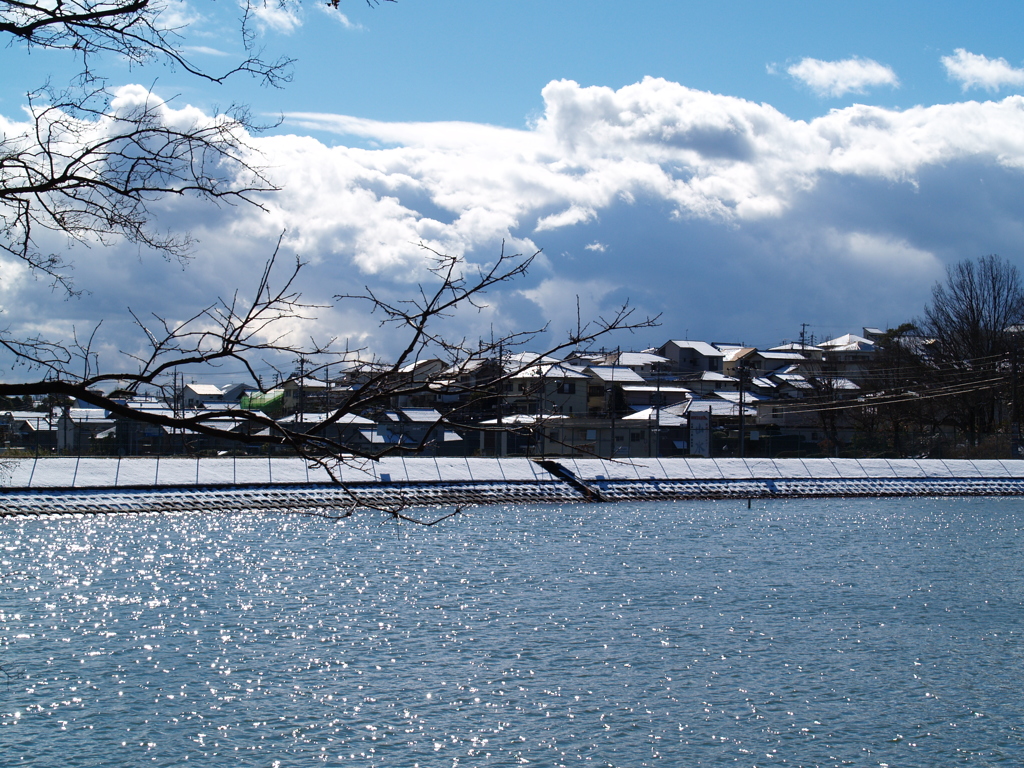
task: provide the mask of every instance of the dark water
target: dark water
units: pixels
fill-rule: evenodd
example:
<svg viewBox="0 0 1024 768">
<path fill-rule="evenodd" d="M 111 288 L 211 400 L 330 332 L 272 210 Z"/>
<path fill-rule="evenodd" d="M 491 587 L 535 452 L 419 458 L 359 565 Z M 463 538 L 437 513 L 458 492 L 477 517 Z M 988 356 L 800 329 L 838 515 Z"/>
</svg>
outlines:
<svg viewBox="0 0 1024 768">
<path fill-rule="evenodd" d="M 371 515 L 344 523 L 279 515 L 198 515 L 7 521 L 0 522 L 0 665 L 0 764 L 45 766 L 178 765 L 535 766 L 979 766 L 1024 764 L 1024 536 L 1024 501 L 1012 499 L 907 500 L 816 500 L 746 504 L 734 502 L 485 508 L 429 529 L 393 525 Z"/>
</svg>

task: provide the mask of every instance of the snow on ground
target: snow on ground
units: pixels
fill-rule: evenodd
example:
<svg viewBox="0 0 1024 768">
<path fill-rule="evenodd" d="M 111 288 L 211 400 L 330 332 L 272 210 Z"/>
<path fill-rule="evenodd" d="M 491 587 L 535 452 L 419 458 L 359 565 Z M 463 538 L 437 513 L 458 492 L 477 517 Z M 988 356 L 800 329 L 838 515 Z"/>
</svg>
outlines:
<svg viewBox="0 0 1024 768">
<path fill-rule="evenodd" d="M 605 459 L 554 459 L 583 481 L 804 479 L 999 478 L 1024 478 L 1024 461 L 1006 460 L 769 459 L 655 459 L 609 460 Z M 148 486 L 224 486 L 280 484 L 315 484 L 332 482 L 327 470 L 296 458 L 58 458 L 16 459 L 12 473 L 0 476 L 0 485 L 12 488 L 62 488 Z M 398 456 L 375 462 L 359 460 L 342 463 L 335 468 L 336 476 L 345 483 L 548 482 L 554 478 L 529 458 L 443 458 Z"/>
</svg>

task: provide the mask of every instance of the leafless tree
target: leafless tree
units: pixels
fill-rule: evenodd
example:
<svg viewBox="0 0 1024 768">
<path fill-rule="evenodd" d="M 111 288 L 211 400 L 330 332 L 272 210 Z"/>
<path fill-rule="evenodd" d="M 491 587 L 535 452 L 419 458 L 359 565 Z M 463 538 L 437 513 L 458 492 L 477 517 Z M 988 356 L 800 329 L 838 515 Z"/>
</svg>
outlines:
<svg viewBox="0 0 1024 768">
<path fill-rule="evenodd" d="M 948 268 L 946 282 L 936 284 L 920 324 L 925 334 L 934 339 L 929 354 L 933 366 L 943 385 L 951 388 L 952 396 L 947 418 L 965 432 L 971 442 L 976 444 L 982 435 L 991 433 L 1003 415 L 1000 407 L 1005 398 L 1024 320 L 1024 287 L 1017 267 L 995 254 L 973 260 L 965 259 Z"/>
<path fill-rule="evenodd" d="M 166 102 L 147 92 L 114 98 L 103 88 L 86 91 L 71 89 L 62 93 L 46 90 L 29 95 L 29 118 L 20 133 L 0 136 L 0 247 L 73 293 L 68 264 L 61 254 L 42 251 L 36 246 L 39 231 L 57 232 L 76 240 L 105 243 L 120 237 L 170 258 L 186 259 L 194 244 L 187 233 L 163 233 L 152 226 L 151 202 L 168 195 L 194 195 L 211 201 L 256 202 L 254 195 L 273 188 L 254 162 L 251 150 L 245 144 L 245 118 L 240 114 L 188 120 L 184 125 Z"/>
<path fill-rule="evenodd" d="M 454 312 L 483 308 L 487 291 L 523 276 L 535 257 L 501 252 L 488 268 L 475 268 L 463 259 L 425 249 L 433 263 L 430 281 L 419 285 L 414 297 L 399 301 L 384 299 L 368 288 L 363 293 L 337 296 L 336 300 L 361 302 L 405 340 L 400 353 L 387 363 L 370 358 L 365 349 L 335 348 L 334 339 L 298 347 L 277 334 L 282 321 L 309 319 L 325 307 L 305 303 L 293 286 L 303 265 L 297 259 L 279 276 L 277 251 L 268 262 L 252 295 L 220 299 L 184 321 L 172 322 L 159 316 L 133 316 L 148 353 L 125 356 L 129 366 L 114 370 L 95 371 L 92 334 L 70 344 L 38 337 L 21 340 L 0 332 L 0 345 L 38 375 L 28 382 L 0 384 L 0 396 L 63 395 L 100 407 L 119 417 L 239 443 L 282 446 L 331 470 L 339 463 L 354 458 L 376 458 L 396 452 L 420 452 L 426 447 L 427 436 L 415 442 L 361 448 L 338 438 L 332 427 L 349 415 L 359 415 L 389 407 L 397 398 L 443 389 L 461 401 L 439 417 L 431 427 L 467 426 L 464 417 L 468 406 L 501 399 L 504 384 L 530 366 L 529 358 L 510 366 L 499 359 L 493 376 L 465 384 L 463 374 L 481 360 L 499 358 L 538 340 L 547 327 L 514 331 L 485 343 L 447 336 L 437 328 Z M 218 420 L 219 414 L 204 411 L 182 414 L 136 408 L 105 392 L 115 384 L 122 394 L 158 390 L 171 399 L 170 375 L 175 371 L 232 362 L 242 365 L 256 381 L 255 362 L 282 356 L 307 360 L 309 376 L 331 368 L 362 366 L 359 386 L 347 392 L 315 425 L 287 425 L 255 410 L 231 410 L 229 426 Z M 587 345 L 611 332 L 652 327 L 657 318 L 638 318 L 630 306 L 621 306 L 610 315 L 577 327 L 540 353 L 549 355 Z M 410 363 L 430 357 L 444 360 L 443 370 L 417 380 L 404 373 Z M 250 427 L 239 431 L 238 421 Z"/>
<path fill-rule="evenodd" d="M 936 340 L 937 353 L 942 359 L 968 361 L 972 359 L 995 357 L 1006 353 L 1012 347 L 1011 340 L 1017 329 L 1024 321 L 1024 287 L 1017 267 L 996 255 L 987 255 L 974 260 L 963 260 L 948 268 L 946 282 L 934 285 L 931 302 L 925 307 L 923 329 Z"/>
<path fill-rule="evenodd" d="M 249 26 L 255 4 L 245 3 L 239 31 L 246 54 L 245 58 L 223 72 L 212 73 L 197 66 L 183 52 L 180 30 L 168 18 L 166 5 L 150 0 L 59 0 L 52 2 L 41 0 L 0 0 L 0 32 L 27 47 L 71 52 L 82 62 L 82 80 L 95 80 L 98 76 L 91 63 L 100 54 L 113 54 L 139 66 L 161 58 L 196 76 L 215 82 L 222 82 L 232 75 L 242 72 L 254 75 L 267 84 L 278 85 L 288 80 L 290 59 L 280 59 L 270 63 L 264 60 Z"/>
<path fill-rule="evenodd" d="M 334 297 L 337 302 L 360 302 L 405 341 L 397 357 L 384 361 L 332 339 L 296 345 L 278 329 L 314 317 L 326 308 L 306 303 L 295 287 L 303 264 L 297 259 L 287 264 L 276 248 L 254 287 L 216 300 L 183 321 L 131 311 L 144 353 L 123 354 L 119 363 L 99 367 L 95 350 L 102 326 L 70 340 L 21 336 L 0 328 L 0 345 L 22 368 L 21 382 L 0 384 L 0 396 L 69 396 L 135 422 L 241 443 L 284 447 L 332 470 L 348 457 L 376 458 L 391 452 L 424 450 L 427 441 L 360 448 L 344 441 L 334 427 L 347 417 L 384 409 L 397 398 L 443 390 L 459 400 L 432 427 L 464 425 L 471 410 L 499 400 L 504 384 L 519 371 L 503 359 L 512 351 L 537 340 L 546 327 L 513 331 L 485 343 L 450 336 L 444 322 L 453 314 L 481 308 L 488 292 L 525 274 L 535 257 L 498 253 L 489 266 L 476 268 L 462 258 L 425 250 L 431 273 L 412 296 L 397 300 L 370 290 Z M 252 126 L 244 109 L 234 108 L 212 117 L 184 121 L 173 105 L 147 92 L 111 91 L 97 66 L 103 55 L 115 55 L 140 66 L 157 59 L 214 83 L 244 73 L 276 87 L 289 79 L 289 60 L 264 61 L 250 26 L 255 5 L 245 5 L 239 30 L 246 56 L 223 72 L 210 73 L 188 60 L 179 30 L 169 25 L 162 5 L 146 0 L 0 0 L 0 34 L 13 46 L 63 51 L 80 63 L 80 76 L 64 90 L 43 86 L 28 94 L 27 118 L 0 135 L 0 249 L 70 293 L 77 291 L 64 256 L 48 251 L 41 233 L 56 232 L 74 240 L 105 244 L 122 238 L 169 258 L 186 259 L 195 245 L 188 233 L 163 233 L 156 224 L 153 205 L 168 196 L 191 195 L 215 203 L 259 204 L 259 194 L 274 191 L 245 139 Z M 232 410 L 229 424 L 213 413 L 146 410 L 112 394 L 158 393 L 173 401 L 173 374 L 231 362 L 240 365 L 257 380 L 255 365 L 284 358 L 302 360 L 305 374 L 359 367 L 359 386 L 346 392 L 316 424 L 284 424 L 255 409 Z M 648 327 L 655 322 L 624 306 L 588 325 L 581 323 L 563 339 L 549 344 L 543 355 L 586 344 L 611 332 Z M 444 361 L 443 368 L 426 377 L 409 377 L 407 366 L 428 356 Z M 495 361 L 490 375 L 466 380 L 481 360 Z"/>
<path fill-rule="evenodd" d="M 211 72 L 196 65 L 186 55 L 180 30 L 165 4 L 146 0 L 0 0 L 0 39 L 7 38 L 8 47 L 66 52 L 78 64 L 78 77 L 61 89 L 44 84 L 28 92 L 27 118 L 0 133 L 0 247 L 73 293 L 68 264 L 61 254 L 40 250 L 39 233 L 52 230 L 76 240 L 108 241 L 119 237 L 172 258 L 186 257 L 194 244 L 187 233 L 163 233 L 153 225 L 152 203 L 167 195 L 192 195 L 219 202 L 255 202 L 255 193 L 273 190 L 245 143 L 246 129 L 252 127 L 244 108 L 232 107 L 210 118 L 185 120 L 163 100 L 151 94 L 112 93 L 97 64 L 103 55 L 114 56 L 133 65 L 162 62 L 218 84 L 237 74 L 247 74 L 275 87 L 290 79 L 290 59 L 264 60 L 250 25 L 255 5 L 245 4 L 239 29 L 244 55 L 222 72 Z"/>
</svg>

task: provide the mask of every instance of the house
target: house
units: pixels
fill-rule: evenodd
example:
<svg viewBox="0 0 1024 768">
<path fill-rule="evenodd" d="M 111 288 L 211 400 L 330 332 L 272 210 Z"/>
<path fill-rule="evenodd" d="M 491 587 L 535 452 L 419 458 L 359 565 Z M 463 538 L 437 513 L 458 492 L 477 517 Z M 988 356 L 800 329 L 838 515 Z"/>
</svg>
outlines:
<svg viewBox="0 0 1024 768">
<path fill-rule="evenodd" d="M 744 367 L 748 376 L 763 376 L 784 368 L 800 369 L 809 364 L 809 360 L 802 353 L 794 351 L 755 350 L 744 361 Z"/>
<path fill-rule="evenodd" d="M 290 431 L 304 433 L 315 432 L 327 440 L 345 446 L 359 446 L 365 431 L 374 429 L 374 420 L 351 413 L 345 413 L 329 424 L 323 425 L 333 414 L 329 412 L 305 412 L 291 414 L 275 421 Z"/>
<path fill-rule="evenodd" d="M 603 414 L 623 414 L 628 412 L 628 404 L 625 398 L 624 387 L 629 386 L 642 386 L 646 384 L 644 378 L 630 368 L 623 366 L 592 366 L 583 370 L 588 377 L 586 411 L 591 417 Z"/>
<path fill-rule="evenodd" d="M 671 361 L 667 358 L 650 352 L 624 352 L 620 351 L 606 355 L 602 364 L 628 368 L 646 380 L 651 381 L 659 378 L 669 373 Z M 592 365 L 596 363 L 588 363 Z"/>
<path fill-rule="evenodd" d="M 797 342 L 793 342 L 773 347 L 768 351 L 775 352 L 795 352 L 801 354 L 806 360 L 820 363 L 824 358 L 824 351 L 821 347 Z"/>
<path fill-rule="evenodd" d="M 719 391 L 738 391 L 739 385 L 739 379 L 709 370 L 697 373 L 683 374 L 679 376 L 679 381 L 698 395 L 702 396 Z"/>
<path fill-rule="evenodd" d="M 423 455 L 464 455 L 463 438 L 455 431 L 447 428 L 441 422 L 442 414 L 433 408 L 400 408 L 385 412 L 376 430 L 375 446 L 402 446 L 416 450 Z"/>
<path fill-rule="evenodd" d="M 56 418 L 51 418 L 51 422 L 55 421 L 57 432 L 57 450 L 73 454 L 90 452 L 97 440 L 108 438 L 113 439 L 115 432 L 115 422 L 105 410 L 97 408 L 64 408 Z"/>
<path fill-rule="evenodd" d="M 538 358 L 538 362 L 524 367 L 517 364 L 508 377 L 504 402 L 504 412 L 509 413 L 532 414 L 583 414 L 587 412 L 589 378 L 586 373 L 572 366 L 546 358 Z"/>
<path fill-rule="evenodd" d="M 621 384 L 622 395 L 627 408 L 634 410 L 640 410 L 652 407 L 673 405 L 684 402 L 691 398 L 694 394 L 692 390 L 682 385 L 657 382 L 653 383 L 647 382 L 643 384 Z"/>
<path fill-rule="evenodd" d="M 119 455 L 165 455 L 219 451 L 236 451 L 255 452 L 261 450 L 259 446 L 224 436 L 213 436 L 183 428 L 177 428 L 112 414 L 113 427 L 108 450 Z M 215 409 L 200 408 L 188 411 L 141 401 L 130 404 L 133 410 L 158 417 L 175 418 L 188 418 L 200 416 L 203 425 L 225 432 L 248 436 L 268 431 L 233 413 L 225 404 Z M 264 415 L 256 410 L 257 415 Z"/>
<path fill-rule="evenodd" d="M 56 447 L 57 439 L 57 433 L 55 421 L 51 419 L 51 414 L 47 412 L 14 410 L 3 413 L 3 423 L 2 436 L 4 447 L 25 448 L 51 450 Z"/>
<path fill-rule="evenodd" d="M 340 408 L 352 397 L 353 387 L 335 381 L 305 377 L 289 378 L 280 385 L 281 395 L 281 408 L 285 414 L 304 412 L 328 412 Z"/>
<path fill-rule="evenodd" d="M 748 357 L 757 351 L 755 347 L 723 347 L 721 351 L 724 353 L 723 362 L 722 373 L 729 376 L 736 377 L 738 369 L 745 364 Z"/>
<path fill-rule="evenodd" d="M 482 419 L 492 417 L 498 412 L 500 403 L 499 389 L 507 385 L 498 382 L 505 372 L 499 360 L 494 357 L 474 357 L 446 369 L 429 386 L 435 392 L 438 407 L 447 412 L 458 409 L 461 419 Z"/>
<path fill-rule="evenodd" d="M 706 371 L 717 372 L 722 372 L 723 362 L 725 355 L 722 351 L 705 342 L 684 340 L 670 340 L 656 350 L 658 355 L 667 359 L 670 371 L 674 373 L 697 373 Z"/>
<path fill-rule="evenodd" d="M 431 387 L 431 383 L 441 379 L 447 366 L 441 359 L 434 359 L 417 360 L 402 367 L 394 378 L 395 387 L 395 394 L 392 400 L 393 407 L 407 407 L 432 408 L 439 402 L 439 395 L 436 389 Z"/>
<path fill-rule="evenodd" d="M 825 355 L 822 370 L 828 374 L 853 380 L 855 382 L 864 382 L 869 378 L 871 365 L 876 353 L 876 347 L 875 343 L 866 338 L 852 334 L 846 334 L 837 338 L 823 342 L 818 345 L 823 350 Z"/>
<path fill-rule="evenodd" d="M 177 407 L 189 410 L 202 409 L 209 403 L 223 403 L 225 399 L 224 392 L 216 385 L 193 382 L 185 385 L 179 390 Z"/>
</svg>

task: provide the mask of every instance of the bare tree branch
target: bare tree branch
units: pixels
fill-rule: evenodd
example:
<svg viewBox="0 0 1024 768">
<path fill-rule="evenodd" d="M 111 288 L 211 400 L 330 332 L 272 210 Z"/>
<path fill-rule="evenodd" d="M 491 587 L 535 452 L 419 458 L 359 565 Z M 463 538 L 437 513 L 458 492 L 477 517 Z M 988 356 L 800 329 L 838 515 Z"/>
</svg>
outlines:
<svg viewBox="0 0 1024 768">
<path fill-rule="evenodd" d="M 189 235 L 153 231 L 151 203 L 166 196 L 194 195 L 212 202 L 259 204 L 254 195 L 275 189 L 252 160 L 253 154 L 245 142 L 246 128 L 244 118 L 225 116 L 183 119 L 168 103 L 149 93 L 122 94 L 113 99 L 104 91 L 54 93 L 49 90 L 30 95 L 30 121 L 22 134 L 0 136 L 0 248 L 72 292 L 69 266 L 59 254 L 41 253 L 36 244 L 37 230 L 57 231 L 81 242 L 107 243 L 113 238 L 123 238 L 161 253 L 170 258 L 185 259 L 195 245 Z"/>
<path fill-rule="evenodd" d="M 508 381 L 536 364 L 534 355 L 515 361 L 507 352 L 535 339 L 546 329 L 513 332 L 472 347 L 464 339 L 450 340 L 435 325 L 461 309 L 482 310 L 485 292 L 523 276 L 535 257 L 501 253 L 490 267 L 474 270 L 462 259 L 426 249 L 432 259 L 433 284 L 419 286 L 417 299 L 389 302 L 367 289 L 366 294 L 339 296 L 336 300 L 368 302 L 372 311 L 382 315 L 382 323 L 405 335 L 400 354 L 391 362 L 364 361 L 365 349 L 335 351 L 333 342 L 294 345 L 276 329 L 286 322 L 311 319 L 323 306 L 306 303 L 293 286 L 304 265 L 297 259 L 281 279 L 276 278 L 280 240 L 249 299 L 237 294 L 217 302 L 176 323 L 152 314 L 148 321 L 132 312 L 147 352 L 123 355 L 136 368 L 96 371 L 92 349 L 96 330 L 80 344 L 77 338 L 70 344 L 38 338 L 23 340 L 0 331 L 0 344 L 24 366 L 43 375 L 31 382 L 0 384 L 0 396 L 55 395 L 74 397 L 117 416 L 173 430 L 184 430 L 237 443 L 282 446 L 324 467 L 336 478 L 334 468 L 341 462 L 425 450 L 429 438 L 368 448 L 345 442 L 330 429 L 349 415 L 359 416 L 392 407 L 395 399 L 442 388 L 464 401 L 442 414 L 431 427 L 467 426 L 463 418 L 470 404 L 498 402 Z M 127 392 L 156 391 L 171 399 L 169 377 L 176 371 L 231 362 L 238 363 L 256 380 L 255 362 L 273 355 L 309 360 L 311 374 L 329 366 L 359 369 L 361 383 L 314 425 L 285 424 L 252 409 L 234 409 L 228 414 L 204 411 L 182 414 L 137 409 L 103 392 L 112 385 Z M 633 319 L 633 310 L 625 305 L 608 316 L 576 330 L 541 353 L 541 357 L 591 342 L 612 332 L 653 327 L 657 318 Z M 404 369 L 427 354 L 447 361 L 444 369 L 418 380 L 409 376 Z M 465 383 L 459 380 L 467 371 L 489 359 L 493 368 L 490 375 Z M 239 432 L 237 422 L 253 427 Z"/>
<path fill-rule="evenodd" d="M 220 83 L 237 73 L 248 73 L 268 85 L 279 86 L 290 80 L 291 59 L 282 58 L 272 62 L 264 61 L 260 52 L 254 48 L 252 35 L 241 35 L 246 57 L 227 71 L 213 74 L 195 65 L 183 53 L 180 29 L 170 25 L 166 4 L 147 0 L 58 0 L 53 2 L 13 0 L 0 0 L 0 33 L 5 33 L 31 47 L 72 52 L 81 59 L 83 81 L 93 80 L 92 59 L 102 53 L 118 55 L 136 66 L 162 59 L 198 77 Z M 244 14 L 251 14 L 252 4 L 246 4 Z"/>
</svg>

